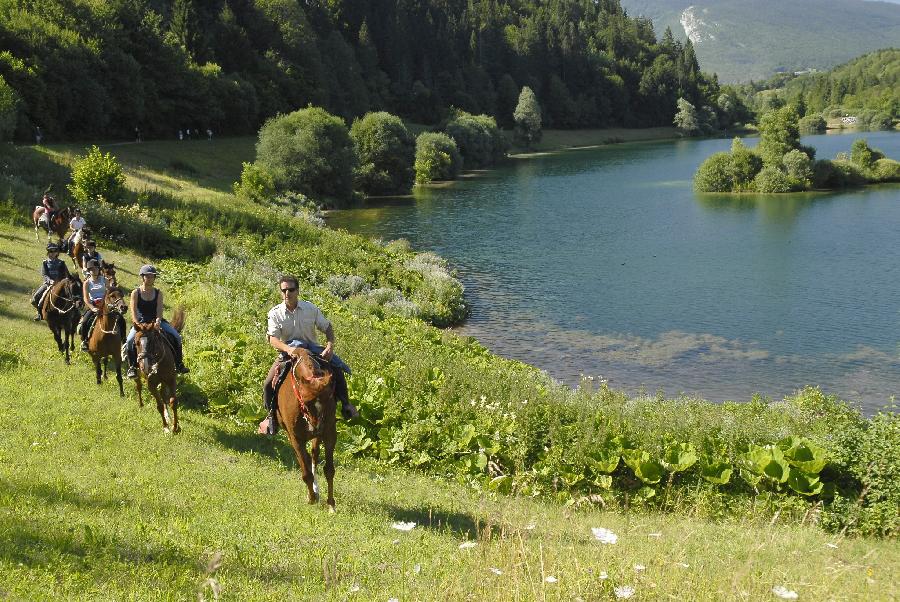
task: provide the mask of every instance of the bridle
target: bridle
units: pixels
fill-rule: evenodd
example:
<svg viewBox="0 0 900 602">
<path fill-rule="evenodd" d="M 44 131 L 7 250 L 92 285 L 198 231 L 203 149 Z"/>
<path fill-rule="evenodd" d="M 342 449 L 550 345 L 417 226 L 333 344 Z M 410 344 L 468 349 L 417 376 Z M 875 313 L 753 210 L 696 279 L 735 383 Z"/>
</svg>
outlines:
<svg viewBox="0 0 900 602">
<path fill-rule="evenodd" d="M 114 313 L 122 314 L 124 311 L 124 301 L 122 297 L 118 297 L 115 301 L 109 302 L 104 302 L 104 308 L 102 312 L 102 316 L 108 316 Z M 103 334 L 117 334 L 118 319 L 116 320 L 112 330 L 107 330 L 102 327 L 102 323 L 98 321 L 96 326 Z"/>
<path fill-rule="evenodd" d="M 48 301 L 51 307 L 57 312 L 62 315 L 64 315 L 73 310 L 77 304 L 77 300 L 73 294 L 72 290 L 74 283 L 68 277 L 62 288 L 66 291 L 67 295 L 64 297 L 55 293 L 51 290 L 48 296 Z M 53 301 L 54 297 L 68 301 L 71 304 L 64 310 L 58 307 Z"/>
<path fill-rule="evenodd" d="M 161 352 L 156 349 L 162 345 L 162 334 L 155 329 L 148 332 L 143 332 L 140 339 L 141 347 L 137 356 L 138 366 L 144 360 L 148 359 L 153 360 L 148 371 L 148 376 L 155 373 L 162 358 L 159 356 L 164 355 L 164 350 Z"/>
</svg>

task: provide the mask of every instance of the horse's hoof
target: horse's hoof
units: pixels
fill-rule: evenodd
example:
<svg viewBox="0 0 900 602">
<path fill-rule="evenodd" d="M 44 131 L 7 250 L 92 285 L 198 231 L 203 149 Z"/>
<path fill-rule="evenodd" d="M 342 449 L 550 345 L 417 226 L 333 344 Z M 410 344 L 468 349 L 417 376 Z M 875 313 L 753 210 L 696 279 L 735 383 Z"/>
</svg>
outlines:
<svg viewBox="0 0 900 602">
<path fill-rule="evenodd" d="M 335 514 L 336 512 L 335 506 L 330 504 L 329 506 L 328 504 L 328 510 L 329 514 Z"/>
<path fill-rule="evenodd" d="M 173 428 L 173 434 L 179 434 L 181 431 L 182 430 L 180 426 Z"/>
<path fill-rule="evenodd" d="M 163 433 L 169 435 L 167 434 L 171 434 L 169 427 L 163 427 Z"/>
</svg>

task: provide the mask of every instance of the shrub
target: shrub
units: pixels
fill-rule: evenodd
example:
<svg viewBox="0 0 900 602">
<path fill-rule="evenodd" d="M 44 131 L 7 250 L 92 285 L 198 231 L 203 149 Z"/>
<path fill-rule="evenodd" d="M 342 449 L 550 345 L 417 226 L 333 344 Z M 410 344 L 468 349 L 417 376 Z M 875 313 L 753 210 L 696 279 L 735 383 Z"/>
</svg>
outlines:
<svg viewBox="0 0 900 602">
<path fill-rule="evenodd" d="M 415 164 L 414 163 L 416 183 L 424 183 L 441 180 L 452 180 L 456 178 L 462 166 L 462 158 L 454 140 L 446 134 L 442 133 L 425 132 L 419 135 L 416 141 Z"/>
<path fill-rule="evenodd" d="M 415 150 L 415 142 L 400 118 L 385 112 L 374 112 L 354 121 L 350 133 L 356 152 L 358 163 L 354 175 L 357 188 L 368 195 L 406 194 L 410 191 L 414 178 L 413 165 Z"/>
<path fill-rule="evenodd" d="M 345 276 L 337 275 L 332 275 L 326 281 L 326 287 L 334 295 L 342 299 L 346 299 L 353 295 L 365 292 L 368 288 L 366 281 L 361 277 L 357 275 L 349 275 Z"/>
<path fill-rule="evenodd" d="M 882 158 L 875 161 L 873 172 L 878 181 L 885 182 L 895 182 L 900 181 L 900 162 L 892 159 Z"/>
<path fill-rule="evenodd" d="M 731 151 L 732 169 L 732 191 L 736 192 L 752 190 L 753 186 L 753 180 L 762 167 L 762 160 L 758 155 L 744 145 L 740 138 L 735 138 L 732 143 Z"/>
<path fill-rule="evenodd" d="M 77 157 L 72 169 L 72 183 L 67 186 L 75 202 L 86 207 L 100 199 L 116 204 L 122 202 L 126 196 L 125 183 L 125 177 L 115 157 L 108 153 L 103 154 L 97 146 L 93 146 L 85 156 Z"/>
<path fill-rule="evenodd" d="M 784 155 L 783 164 L 786 174 L 792 182 L 792 189 L 799 190 L 807 189 L 811 184 L 813 173 L 809 156 L 800 150 L 795 149 Z"/>
<path fill-rule="evenodd" d="M 831 161 L 832 171 L 831 177 L 829 183 L 829 187 L 834 188 L 852 187 L 863 186 L 868 182 L 868 178 L 864 171 L 856 164 L 848 160 L 836 159 Z"/>
<path fill-rule="evenodd" d="M 852 143 L 850 157 L 852 162 L 861 168 L 866 170 L 873 169 L 876 158 L 876 154 L 868 145 L 866 139 L 859 138 Z"/>
<path fill-rule="evenodd" d="M 497 126 L 494 118 L 486 115 L 473 115 L 461 110 L 456 110 L 445 128 L 448 135 L 453 138 L 463 158 L 464 164 L 467 168 L 475 168 L 489 166 L 494 164 L 505 156 L 507 145 L 506 140 Z"/>
<path fill-rule="evenodd" d="M 798 117 L 792 106 L 787 106 L 767 112 L 760 118 L 758 126 L 761 138 L 756 151 L 762 158 L 765 165 L 770 166 L 780 166 L 783 156 L 791 150 L 798 148 L 800 144 L 799 140 Z"/>
<path fill-rule="evenodd" d="M 515 135 L 517 142 L 530 149 L 532 143 L 540 140 L 542 135 L 541 126 L 541 109 L 534 93 L 531 88 L 525 86 L 521 90 L 513 116 L 515 127 Z"/>
<path fill-rule="evenodd" d="M 349 203 L 353 195 L 353 172 L 356 162 L 353 145 L 344 122 L 339 118 L 318 107 L 310 107 L 268 120 L 260 131 L 255 165 L 271 178 L 276 192 L 294 191 L 302 193 L 321 203 L 344 206 Z"/>
<path fill-rule="evenodd" d="M 15 129 L 17 123 L 19 103 L 19 99 L 14 89 L 8 85 L 2 75 L 0 75 L 0 142 L 8 140 Z"/>
<path fill-rule="evenodd" d="M 732 158 L 730 154 L 726 152 L 718 152 L 707 158 L 700 166 L 694 176 L 694 187 L 697 192 L 731 192 L 733 183 L 733 169 Z"/>
<path fill-rule="evenodd" d="M 826 130 L 827 125 L 825 120 L 819 115 L 808 115 L 800 119 L 798 126 L 801 133 L 809 134 L 824 133 Z"/>
<path fill-rule="evenodd" d="M 254 202 L 261 203 L 269 201 L 276 192 L 274 179 L 270 172 L 261 166 L 255 163 L 244 162 L 240 182 L 233 185 L 235 195 L 248 199 Z"/>
<path fill-rule="evenodd" d="M 754 187 L 757 192 L 764 193 L 783 193 L 791 191 L 792 185 L 791 180 L 786 173 L 777 167 L 767 166 L 759 172 L 754 180 Z"/>
<path fill-rule="evenodd" d="M 868 120 L 868 129 L 873 130 L 888 130 L 892 129 L 893 121 L 890 114 L 886 112 L 877 112 Z"/>
</svg>

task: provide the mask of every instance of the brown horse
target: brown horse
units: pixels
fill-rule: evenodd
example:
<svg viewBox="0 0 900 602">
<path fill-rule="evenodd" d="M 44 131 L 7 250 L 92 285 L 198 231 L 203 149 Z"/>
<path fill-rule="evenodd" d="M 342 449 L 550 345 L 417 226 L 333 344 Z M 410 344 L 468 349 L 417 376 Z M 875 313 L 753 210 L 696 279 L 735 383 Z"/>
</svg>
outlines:
<svg viewBox="0 0 900 602">
<path fill-rule="evenodd" d="M 69 227 L 69 223 L 72 217 L 70 208 L 66 207 L 56 212 L 52 219 L 52 222 L 46 222 L 48 241 L 50 240 L 52 234 L 56 234 L 59 240 L 63 239 Z M 36 239 L 39 240 L 38 232 L 40 225 L 41 218 L 47 210 L 42 206 L 36 206 L 33 215 L 33 221 Z"/>
<path fill-rule="evenodd" d="M 114 263 L 108 263 L 104 260 L 101 261 L 100 271 L 107 280 L 107 289 L 119 289 L 116 277 L 116 267 Z"/>
<path fill-rule="evenodd" d="M 81 271 L 82 267 L 79 262 L 79 260 L 86 248 L 84 242 L 90 239 L 90 232 L 88 228 L 83 228 L 72 238 L 67 252 L 74 264 L 77 271 Z"/>
<path fill-rule="evenodd" d="M 278 418 L 288 437 L 298 462 L 303 480 L 308 487 L 308 502 L 313 505 L 319 501 L 319 493 L 316 471 L 319 460 L 320 442 L 325 444 L 325 461 L 324 472 L 327 482 L 327 504 L 332 512 L 336 508 L 333 494 L 334 460 L 334 450 L 336 442 L 336 407 L 334 382 L 331 373 L 320 368 L 308 351 L 297 347 L 292 353 L 290 374 L 278 391 Z M 312 440 L 311 455 L 307 450 L 307 443 Z"/>
<path fill-rule="evenodd" d="M 77 277 L 71 275 L 55 283 L 45 295 L 41 307 L 42 318 L 46 321 L 54 336 L 60 352 L 65 353 L 65 363 L 70 365 L 70 353 L 74 348 L 75 333 L 79 317 L 79 309 L 83 303 L 81 292 L 81 284 Z"/>
<path fill-rule="evenodd" d="M 126 333 L 120 332 L 119 324 L 121 320 L 121 316 L 126 310 L 121 291 L 116 288 L 110 288 L 104 298 L 100 314 L 96 317 L 88 343 L 88 351 L 94 364 L 97 384 L 102 384 L 101 376 L 107 379 L 107 369 L 109 358 L 113 360 L 120 392 L 120 396 L 124 397 L 123 382 L 121 368 L 121 345 Z"/>
<path fill-rule="evenodd" d="M 172 423 L 171 432 L 177 434 L 181 430 L 178 422 L 176 392 L 176 372 L 173 352 L 163 334 L 152 324 L 134 325 L 137 331 L 134 343 L 137 350 L 138 366 L 140 373 L 135 380 L 139 406 L 143 408 L 142 395 L 142 378 L 147 379 L 147 385 L 157 403 L 157 408 L 162 419 L 164 432 L 169 434 L 169 407 L 172 413 Z M 183 327 L 186 314 L 181 307 L 175 310 L 171 324 L 179 333 Z"/>
</svg>

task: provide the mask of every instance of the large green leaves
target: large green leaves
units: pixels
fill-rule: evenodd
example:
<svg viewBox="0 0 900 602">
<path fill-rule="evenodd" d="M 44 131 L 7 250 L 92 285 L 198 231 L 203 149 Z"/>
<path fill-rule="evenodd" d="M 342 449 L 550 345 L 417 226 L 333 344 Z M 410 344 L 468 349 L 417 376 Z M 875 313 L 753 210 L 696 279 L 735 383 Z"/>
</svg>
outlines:
<svg viewBox="0 0 900 602">
<path fill-rule="evenodd" d="M 742 469 L 754 476 L 764 476 L 779 484 L 787 481 L 789 473 L 789 467 L 780 448 L 773 446 L 762 447 L 750 444 L 748 451 L 738 456 Z M 756 484 L 753 480 L 759 480 L 751 478 L 746 479 L 752 484 Z"/>
<path fill-rule="evenodd" d="M 654 484 L 659 482 L 663 475 L 664 469 L 661 463 L 651 458 L 650 454 L 642 450 L 636 449 L 627 449 L 622 451 L 622 457 L 626 464 L 633 472 L 638 479 L 647 484 Z"/>
<path fill-rule="evenodd" d="M 789 487 L 796 492 L 806 496 L 816 495 L 822 492 L 824 484 L 820 481 L 818 476 L 805 473 L 795 467 L 791 467 L 787 482 Z"/>
<path fill-rule="evenodd" d="M 694 465 L 698 459 L 697 453 L 692 444 L 688 443 L 680 443 L 669 446 L 666 450 L 663 459 L 663 464 L 668 471 L 674 473 L 684 471 Z"/>
<path fill-rule="evenodd" d="M 733 468 L 729 463 L 722 461 L 716 461 L 705 458 L 701 465 L 701 474 L 703 478 L 710 483 L 723 485 L 728 483 L 733 472 Z"/>
<path fill-rule="evenodd" d="M 781 440 L 778 444 L 778 448 L 782 450 L 785 458 L 791 466 L 799 468 L 802 472 L 814 475 L 819 473 L 827 463 L 827 455 L 825 449 L 806 439 L 791 436 Z"/>
</svg>

